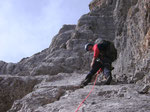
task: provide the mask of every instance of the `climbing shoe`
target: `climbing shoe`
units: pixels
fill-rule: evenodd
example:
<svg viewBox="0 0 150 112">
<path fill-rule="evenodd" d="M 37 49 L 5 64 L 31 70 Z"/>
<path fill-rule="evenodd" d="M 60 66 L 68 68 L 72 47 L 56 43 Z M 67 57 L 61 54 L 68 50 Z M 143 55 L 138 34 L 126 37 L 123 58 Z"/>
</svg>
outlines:
<svg viewBox="0 0 150 112">
<path fill-rule="evenodd" d="M 110 85 L 110 84 L 112 80 L 112 76 L 111 75 L 107 77 L 106 80 L 105 85 Z"/>
<path fill-rule="evenodd" d="M 82 88 L 87 85 L 88 85 L 89 82 L 90 84 L 90 79 L 86 79 L 82 81 L 80 87 Z"/>
</svg>

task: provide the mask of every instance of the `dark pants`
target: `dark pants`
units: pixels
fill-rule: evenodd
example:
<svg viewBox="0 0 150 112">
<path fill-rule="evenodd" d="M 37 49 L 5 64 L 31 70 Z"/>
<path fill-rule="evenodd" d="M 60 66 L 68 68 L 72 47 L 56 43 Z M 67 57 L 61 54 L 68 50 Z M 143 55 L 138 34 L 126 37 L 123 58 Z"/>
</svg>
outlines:
<svg viewBox="0 0 150 112">
<path fill-rule="evenodd" d="M 100 62 L 95 61 L 95 62 L 92 68 L 86 77 L 86 81 L 87 79 L 89 83 L 90 82 L 92 78 L 95 74 L 96 72 L 97 74 L 97 71 L 101 68 L 103 72 L 103 74 L 104 74 L 106 78 L 110 77 L 109 81 L 111 81 L 112 77 L 111 76 L 111 63 L 107 63 L 103 64 Z M 107 82 L 106 81 L 106 83 L 107 83 Z M 109 82 L 108 81 L 108 83 L 109 83 Z"/>
</svg>

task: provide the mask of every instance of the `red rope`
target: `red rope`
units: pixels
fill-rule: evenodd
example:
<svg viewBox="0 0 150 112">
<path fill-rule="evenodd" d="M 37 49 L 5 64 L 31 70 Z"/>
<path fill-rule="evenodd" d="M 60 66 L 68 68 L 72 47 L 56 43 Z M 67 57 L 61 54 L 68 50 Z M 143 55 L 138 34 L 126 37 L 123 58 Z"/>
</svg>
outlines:
<svg viewBox="0 0 150 112">
<path fill-rule="evenodd" d="M 75 112 L 77 112 L 80 108 L 84 102 L 89 96 L 92 92 L 94 88 L 99 74 L 101 70 L 101 68 L 97 73 L 94 83 L 94 84 L 91 90 L 87 96 L 80 104 Z"/>
</svg>

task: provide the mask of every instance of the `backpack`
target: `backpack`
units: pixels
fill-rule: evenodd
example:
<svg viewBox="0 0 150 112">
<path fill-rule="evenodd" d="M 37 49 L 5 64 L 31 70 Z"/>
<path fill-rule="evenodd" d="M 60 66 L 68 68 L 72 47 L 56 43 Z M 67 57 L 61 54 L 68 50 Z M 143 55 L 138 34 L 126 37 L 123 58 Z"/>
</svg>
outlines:
<svg viewBox="0 0 150 112">
<path fill-rule="evenodd" d="M 104 57 L 108 58 L 111 62 L 115 61 L 117 58 L 117 51 L 113 43 L 109 41 L 103 40 L 99 43 L 98 44 L 98 48 L 100 51 L 100 57 Z"/>
</svg>

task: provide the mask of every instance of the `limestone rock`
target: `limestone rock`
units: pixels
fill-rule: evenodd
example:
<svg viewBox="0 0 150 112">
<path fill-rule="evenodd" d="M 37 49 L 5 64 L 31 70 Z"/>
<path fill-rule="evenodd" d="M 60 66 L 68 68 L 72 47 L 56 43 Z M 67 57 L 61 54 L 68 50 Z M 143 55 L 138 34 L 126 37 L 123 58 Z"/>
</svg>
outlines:
<svg viewBox="0 0 150 112">
<path fill-rule="evenodd" d="M 23 98 L 20 100 L 15 101 L 13 107 L 12 105 L 12 109 L 11 109 L 7 112 L 18 112 L 16 111 L 24 112 L 22 111 L 31 112 L 33 111 L 40 106 L 47 105 L 45 104 L 54 103 L 52 102 L 57 101 L 64 92 L 63 90 L 56 88 L 45 88 L 47 89 L 43 88 L 42 90 L 42 88 L 39 90 L 37 90 L 27 95 Z"/>
<path fill-rule="evenodd" d="M 79 88 L 79 84 L 83 78 L 86 76 L 77 73 L 67 74 L 63 73 L 59 73 L 59 74 L 55 76 L 51 76 L 47 77 L 40 83 L 35 86 L 32 92 L 24 96 L 22 99 L 18 100 L 15 101 L 12 107 L 8 112 L 18 112 L 16 111 L 24 112 L 24 111 L 28 112 L 35 111 L 38 107 L 46 105 L 54 102 L 57 101 L 68 92 L 71 91 L 73 91 Z"/>
<path fill-rule="evenodd" d="M 146 112 L 150 111 L 149 99 L 150 99 L 149 93 L 150 91 L 149 87 L 150 81 L 150 51 L 150 40 L 150 0 L 94 0 L 89 4 L 90 12 L 80 17 L 77 25 L 64 25 L 57 34 L 48 48 L 30 57 L 24 58 L 19 63 L 7 63 L 0 60 L 0 75 L 4 74 L 0 78 L 1 87 L 0 96 L 1 101 L 0 104 L 0 111 L 4 112 L 7 110 L 10 112 L 44 112 L 70 112 L 75 110 L 79 104 L 86 96 L 91 89 L 91 85 L 89 85 L 84 88 L 79 88 L 79 85 L 90 69 L 90 65 L 92 54 L 84 51 L 84 45 L 89 42 L 95 43 L 100 39 L 108 40 L 114 43 L 117 50 L 118 58 L 112 65 L 116 68 L 112 71 L 113 81 L 112 85 L 108 86 L 101 85 L 101 83 L 97 83 L 93 92 L 80 109 L 81 112 L 105 112 L 109 111 L 114 112 L 129 112 L 133 111 Z M 140 89 L 144 94 L 139 94 Z"/>
<path fill-rule="evenodd" d="M 114 112 L 129 112 L 133 111 L 133 112 L 137 111 L 141 112 L 143 111 L 147 112 L 150 110 L 149 106 L 150 106 L 147 102 L 149 97 L 146 97 L 144 98 L 141 96 L 136 92 L 134 92 L 134 86 L 132 85 L 118 85 L 113 86 L 96 86 L 93 92 L 83 104 L 80 108 L 79 111 L 80 112 L 90 112 L 94 111 L 99 112 L 99 111 L 104 112 L 109 112 L 107 111 Z M 79 105 L 82 101 L 88 94 L 92 87 L 90 86 L 77 90 L 62 97 L 61 97 L 59 101 L 49 104 L 42 106 L 41 106 L 34 111 L 37 112 L 44 112 L 42 111 L 49 112 L 59 112 L 57 111 L 66 112 L 75 112 Z"/>
<path fill-rule="evenodd" d="M 43 78 L 29 77 L 28 76 L 22 77 L 15 76 L 5 75 L 1 75 L 0 78 L 0 108 L 1 106 L 0 110 L 1 112 L 5 112 L 9 109 L 10 109 L 12 105 L 15 100 L 20 99 L 25 95 L 29 93 L 33 90 L 34 85 L 35 85 L 41 81 L 42 79 Z"/>
<path fill-rule="evenodd" d="M 130 1 L 121 1 L 117 0 L 117 3 L 114 14 L 115 16 L 115 23 L 117 27 L 116 32 L 116 37 L 115 39 L 116 47 L 118 50 L 119 54 L 117 62 L 115 65 L 117 65 L 115 70 L 115 74 L 121 75 L 121 78 L 124 73 L 127 76 L 127 80 L 131 80 L 132 78 L 130 78 L 135 76 L 141 78 L 145 76 L 141 76 L 147 74 L 149 71 L 146 70 L 145 67 L 147 68 L 149 66 L 145 65 L 148 61 L 149 59 L 148 55 L 150 54 L 145 52 L 143 52 L 144 48 L 142 44 L 142 42 L 144 39 L 147 31 L 150 26 L 150 24 L 149 20 L 146 19 L 149 18 L 149 15 L 147 15 L 148 12 L 149 11 L 144 9 L 144 6 L 150 2 L 149 0 L 145 1 L 132 0 Z M 136 72 L 139 71 L 138 73 Z"/>
</svg>

